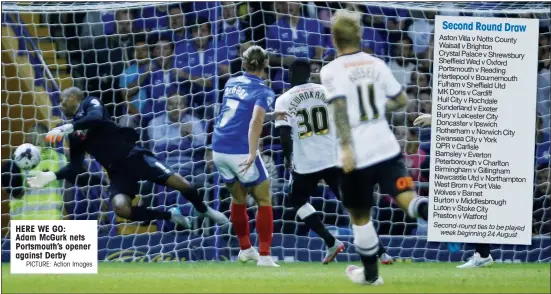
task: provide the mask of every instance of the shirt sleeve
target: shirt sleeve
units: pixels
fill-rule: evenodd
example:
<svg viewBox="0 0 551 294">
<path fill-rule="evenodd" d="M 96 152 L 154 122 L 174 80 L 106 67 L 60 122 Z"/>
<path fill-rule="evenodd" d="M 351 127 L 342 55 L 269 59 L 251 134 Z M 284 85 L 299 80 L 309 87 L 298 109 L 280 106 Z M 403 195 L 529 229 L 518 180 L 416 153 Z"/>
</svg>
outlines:
<svg viewBox="0 0 551 294">
<path fill-rule="evenodd" d="M 84 172 L 83 166 L 85 154 L 85 151 L 79 138 L 74 135 L 69 135 L 69 155 L 70 159 L 69 163 L 64 166 L 55 173 L 58 180 L 67 179 L 71 181 L 80 173 Z"/>
<path fill-rule="evenodd" d="M 387 65 L 381 62 L 380 67 L 380 77 L 379 81 L 382 83 L 382 88 L 383 88 L 386 96 L 390 99 L 394 99 L 400 95 L 402 91 L 402 86 L 396 79 Z"/>
<path fill-rule="evenodd" d="M 289 103 L 288 101 L 289 95 L 286 93 L 276 99 L 275 106 L 275 111 L 286 111 L 288 112 L 289 107 Z M 276 119 L 275 122 L 275 127 L 286 126 L 291 126 L 291 124 L 289 120 L 291 118 L 287 118 L 287 120 L 282 120 Z"/>
<path fill-rule="evenodd" d="M 343 78 L 337 74 L 336 75 L 332 74 L 335 70 L 327 66 L 321 69 L 320 75 L 321 83 L 325 87 L 326 93 L 326 99 L 329 104 L 336 99 L 345 98 L 346 96 L 346 90 L 347 84 L 345 80 L 346 76 Z"/>
<path fill-rule="evenodd" d="M 104 108 L 100 102 L 97 98 L 93 98 L 88 101 L 82 102 L 86 104 L 83 107 L 85 114 L 84 116 L 73 122 L 74 130 L 84 130 L 92 128 L 104 122 L 103 116 Z"/>
<path fill-rule="evenodd" d="M 264 108 L 266 112 L 269 112 L 271 108 L 271 105 L 275 96 L 275 94 L 270 90 L 271 91 L 266 91 L 261 94 L 256 100 L 255 105 L 258 105 Z"/>
</svg>

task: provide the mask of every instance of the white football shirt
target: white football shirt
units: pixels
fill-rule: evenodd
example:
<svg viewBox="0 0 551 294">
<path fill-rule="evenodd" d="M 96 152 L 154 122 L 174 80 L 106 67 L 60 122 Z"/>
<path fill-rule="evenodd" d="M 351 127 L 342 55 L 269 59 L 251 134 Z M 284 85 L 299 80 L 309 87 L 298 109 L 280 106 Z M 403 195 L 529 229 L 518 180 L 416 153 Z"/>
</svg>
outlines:
<svg viewBox="0 0 551 294">
<path fill-rule="evenodd" d="M 327 99 L 329 103 L 335 99 L 346 99 L 347 109 L 356 159 L 356 168 L 365 168 L 396 156 L 400 154 L 400 147 L 386 120 L 385 115 L 387 99 L 395 99 L 402 91 L 402 87 L 395 78 L 389 68 L 383 61 L 364 52 L 359 52 L 340 56 L 322 68 L 320 74 L 322 85 L 327 89 Z M 341 166 L 341 159 L 337 164 Z"/>
<path fill-rule="evenodd" d="M 291 116 L 284 120 L 275 120 L 276 127 L 287 125 L 292 127 L 293 151 L 293 162 L 295 172 L 302 174 L 313 173 L 336 165 L 337 155 L 337 151 L 335 131 L 330 119 L 326 99 L 326 93 L 324 87 L 318 84 L 309 83 L 296 86 L 286 92 L 276 100 L 275 111 L 286 111 Z"/>
</svg>

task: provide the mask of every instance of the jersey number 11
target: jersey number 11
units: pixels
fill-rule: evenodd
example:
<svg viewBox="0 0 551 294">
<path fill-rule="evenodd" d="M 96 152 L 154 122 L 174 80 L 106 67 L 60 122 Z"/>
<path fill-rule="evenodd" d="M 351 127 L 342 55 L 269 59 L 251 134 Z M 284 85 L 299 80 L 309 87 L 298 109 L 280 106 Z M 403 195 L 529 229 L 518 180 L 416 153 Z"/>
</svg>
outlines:
<svg viewBox="0 0 551 294">
<path fill-rule="evenodd" d="M 357 88 L 358 97 L 359 101 L 360 117 L 360 121 L 365 121 L 369 120 L 368 114 L 364 101 L 365 101 L 363 93 L 362 89 L 362 85 L 358 85 Z M 367 84 L 367 89 L 366 93 L 368 96 L 369 104 L 372 109 L 373 113 L 373 118 L 371 119 L 378 119 L 379 117 L 379 113 L 376 104 L 375 105 L 374 85 L 370 83 L 371 84 Z"/>
</svg>

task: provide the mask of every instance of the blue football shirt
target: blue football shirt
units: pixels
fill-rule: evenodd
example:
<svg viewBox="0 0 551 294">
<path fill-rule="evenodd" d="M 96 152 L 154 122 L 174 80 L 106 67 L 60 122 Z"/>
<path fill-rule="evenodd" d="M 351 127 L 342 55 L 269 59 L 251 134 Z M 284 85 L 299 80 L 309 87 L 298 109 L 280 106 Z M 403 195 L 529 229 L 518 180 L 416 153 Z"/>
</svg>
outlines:
<svg viewBox="0 0 551 294">
<path fill-rule="evenodd" d="M 255 105 L 261 106 L 268 112 L 273 102 L 275 95 L 273 91 L 265 85 L 262 79 L 256 76 L 245 73 L 241 76 L 232 78 L 226 83 L 224 91 L 222 107 L 216 121 L 213 138 L 212 149 L 216 152 L 228 154 L 248 154 L 249 150 L 248 137 L 249 126 Z"/>
</svg>

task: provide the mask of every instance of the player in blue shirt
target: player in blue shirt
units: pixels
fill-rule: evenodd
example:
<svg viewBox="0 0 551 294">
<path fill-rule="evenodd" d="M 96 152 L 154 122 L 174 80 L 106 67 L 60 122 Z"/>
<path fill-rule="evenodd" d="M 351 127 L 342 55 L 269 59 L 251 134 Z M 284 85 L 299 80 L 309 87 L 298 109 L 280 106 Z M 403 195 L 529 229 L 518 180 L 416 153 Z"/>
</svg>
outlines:
<svg viewBox="0 0 551 294">
<path fill-rule="evenodd" d="M 214 163 L 232 196 L 231 215 L 232 224 L 238 237 L 241 250 L 237 258 L 243 262 L 250 260 L 255 260 L 259 266 L 279 267 L 271 260 L 270 251 L 273 229 L 273 217 L 269 179 L 258 149 L 258 144 L 266 114 L 269 110 L 275 95 L 273 91 L 264 84 L 263 78 L 267 62 L 267 58 L 265 50 L 258 46 L 252 46 L 243 53 L 243 65 L 246 72 L 242 76 L 231 78 L 225 85 L 222 107 L 215 124 L 212 147 Z M 246 211 L 248 191 L 252 194 L 258 205 L 256 224 L 259 241 L 259 252 L 251 246 L 248 215 Z"/>
<path fill-rule="evenodd" d="M 72 118 L 72 122 L 53 129 L 46 135 L 46 140 L 51 142 L 55 140 L 59 141 L 66 135 L 69 140 L 70 162 L 57 172 L 39 172 L 28 180 L 30 187 L 40 189 L 52 181 L 75 177 L 84 172 L 83 163 L 86 152 L 95 158 L 106 170 L 110 179 L 110 196 L 114 211 L 117 216 L 134 221 L 145 221 L 158 219 L 171 220 L 187 229 L 191 227 L 189 219 L 183 216 L 178 208 L 174 207 L 167 211 L 149 209 L 138 206 L 132 206 L 132 200 L 138 192 L 140 186 L 139 181 L 144 180 L 167 186 L 181 192 L 193 205 L 199 213 L 212 219 L 217 223 L 221 224 L 229 222 L 228 218 L 221 213 L 207 206 L 203 201 L 203 197 L 183 178 L 165 166 L 148 150 L 137 145 L 138 136 L 134 129 L 121 127 L 115 124 L 106 110 L 97 98 L 90 96 L 86 97 L 80 89 L 73 87 L 63 91 L 61 95 L 61 108 L 66 117 Z"/>
</svg>

